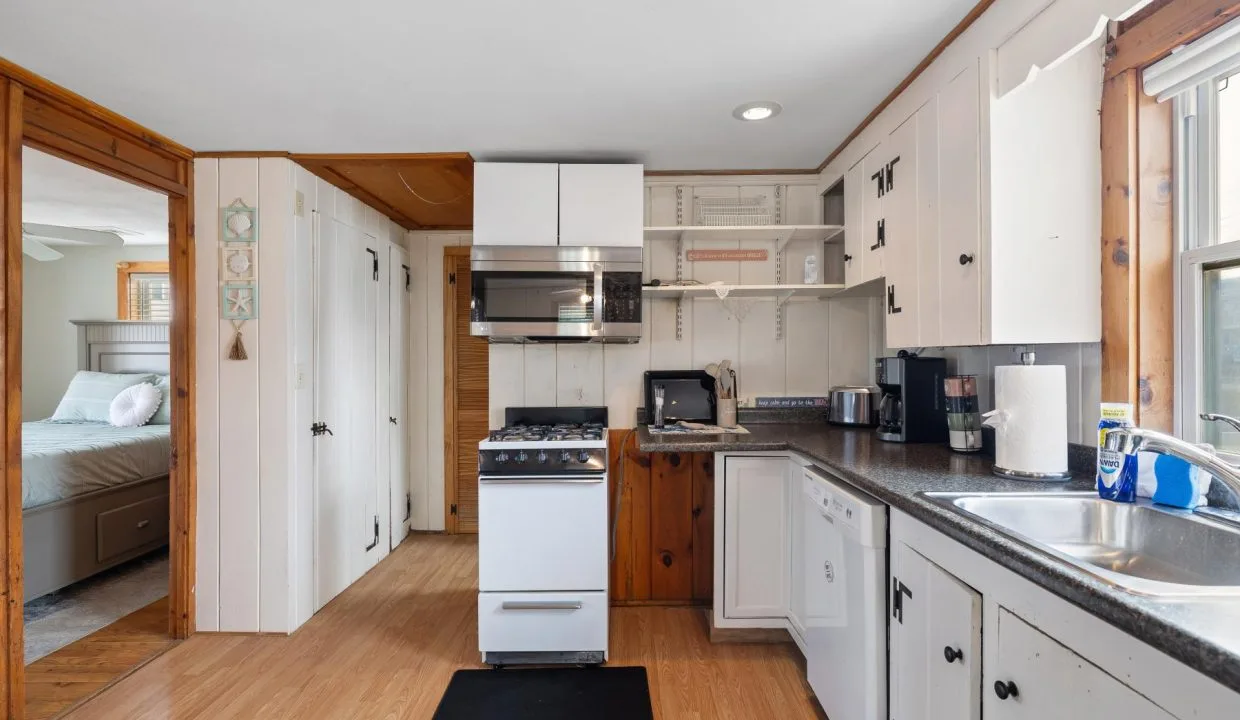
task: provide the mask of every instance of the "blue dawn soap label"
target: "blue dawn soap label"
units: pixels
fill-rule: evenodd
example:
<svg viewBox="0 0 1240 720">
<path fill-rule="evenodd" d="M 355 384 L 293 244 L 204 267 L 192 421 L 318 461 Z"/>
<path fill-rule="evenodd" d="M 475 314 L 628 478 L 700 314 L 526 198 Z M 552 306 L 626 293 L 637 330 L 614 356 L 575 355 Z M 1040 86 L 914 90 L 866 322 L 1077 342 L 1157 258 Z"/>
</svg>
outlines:
<svg viewBox="0 0 1240 720">
<path fill-rule="evenodd" d="M 1097 489 L 1100 497 L 1119 502 L 1135 502 L 1137 481 L 1137 457 L 1127 455 L 1118 451 L 1108 450 L 1104 447 L 1105 435 L 1110 429 L 1133 426 L 1133 409 L 1130 403 L 1102 403 L 1099 425 L 1097 468 Z"/>
</svg>

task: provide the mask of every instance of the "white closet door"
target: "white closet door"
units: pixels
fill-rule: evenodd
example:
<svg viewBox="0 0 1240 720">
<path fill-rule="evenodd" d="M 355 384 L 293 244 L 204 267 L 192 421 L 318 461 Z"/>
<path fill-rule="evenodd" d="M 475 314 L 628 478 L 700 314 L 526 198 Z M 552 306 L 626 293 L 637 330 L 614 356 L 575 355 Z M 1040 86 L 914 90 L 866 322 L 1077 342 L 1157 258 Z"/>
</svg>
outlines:
<svg viewBox="0 0 1240 720">
<path fill-rule="evenodd" d="M 389 364 L 388 398 L 390 416 L 397 421 L 388 425 L 389 436 L 390 528 L 390 545 L 393 549 L 408 535 L 411 510 L 411 489 L 408 458 L 412 428 L 412 419 L 408 410 L 408 331 L 407 318 L 412 279 L 408 253 L 393 242 L 389 247 L 389 262 L 388 342 Z"/>
<path fill-rule="evenodd" d="M 392 518 L 390 465 L 391 443 L 391 424 L 394 418 L 390 404 L 390 356 L 389 351 L 390 297 L 389 286 L 392 273 L 389 248 L 389 231 L 386 225 L 387 220 L 375 211 L 371 211 L 371 226 L 373 230 L 369 239 L 369 247 L 376 249 L 377 281 L 372 283 L 371 293 L 376 303 L 375 331 L 371 337 L 374 353 L 375 381 L 374 425 L 375 431 L 375 480 L 377 525 L 376 544 L 371 560 L 377 563 L 389 554 Z"/>
<path fill-rule="evenodd" d="M 376 484 L 376 433 L 375 334 L 377 310 L 371 251 L 376 253 L 373 240 L 355 228 L 350 228 L 351 243 L 350 272 L 350 303 L 352 321 L 347 346 L 350 357 L 348 377 L 352 386 L 349 402 L 352 427 L 350 432 L 352 453 L 347 475 L 355 493 L 353 508 L 359 522 L 354 541 L 358 550 L 354 579 L 358 578 L 376 562 L 377 489 Z"/>
<path fill-rule="evenodd" d="M 340 251 L 348 228 L 336 222 L 329 201 L 321 218 L 317 249 L 315 400 L 317 422 L 326 422 L 333 433 L 320 435 L 315 441 L 315 611 L 319 609 L 350 584 L 352 577 L 349 549 L 355 546 L 352 540 L 354 519 L 350 510 L 353 504 L 344 478 L 349 452 L 346 420 L 342 417 L 345 407 L 341 401 L 345 396 L 343 379 L 347 378 L 342 339 L 349 328 L 343 311 L 347 296 L 344 291 L 344 262 L 348 254 Z"/>
</svg>

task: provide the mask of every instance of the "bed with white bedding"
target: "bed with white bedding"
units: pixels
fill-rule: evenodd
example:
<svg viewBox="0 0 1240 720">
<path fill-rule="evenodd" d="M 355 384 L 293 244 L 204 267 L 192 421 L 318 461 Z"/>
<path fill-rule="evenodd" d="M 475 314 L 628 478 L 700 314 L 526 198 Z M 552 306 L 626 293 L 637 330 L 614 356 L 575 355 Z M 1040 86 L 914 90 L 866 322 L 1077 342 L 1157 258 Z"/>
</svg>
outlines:
<svg viewBox="0 0 1240 720">
<path fill-rule="evenodd" d="M 77 419 L 59 418 L 73 392 L 73 382 L 53 420 L 22 423 L 22 491 L 25 600 L 31 600 L 166 545 L 169 539 L 169 479 L 171 451 L 170 422 L 167 410 L 161 407 L 162 417 L 138 427 L 117 427 L 94 416 Z M 79 334 L 79 368 L 89 374 L 129 375 L 148 374 L 148 381 L 168 393 L 168 328 L 166 323 L 94 322 L 75 321 Z M 107 398 L 81 397 L 74 410 L 106 413 Z"/>
<path fill-rule="evenodd" d="M 101 423 L 66 423 L 51 421 L 22 423 L 22 508 L 28 510 L 73 497 L 138 481 L 168 476 L 171 448 L 170 425 L 149 425 L 133 428 L 123 428 Z"/>
</svg>

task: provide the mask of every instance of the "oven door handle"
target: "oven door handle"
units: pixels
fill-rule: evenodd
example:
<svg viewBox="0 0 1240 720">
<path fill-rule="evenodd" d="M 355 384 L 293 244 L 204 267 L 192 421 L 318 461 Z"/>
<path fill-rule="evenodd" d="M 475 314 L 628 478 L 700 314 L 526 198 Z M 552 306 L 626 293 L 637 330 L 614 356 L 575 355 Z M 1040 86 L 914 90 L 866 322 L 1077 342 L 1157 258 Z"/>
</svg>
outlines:
<svg viewBox="0 0 1240 720">
<path fill-rule="evenodd" d="M 602 263 L 596 263 L 594 266 L 594 308 L 593 327 L 595 334 L 601 336 L 604 317 L 605 302 L 604 281 L 604 272 Z"/>
<path fill-rule="evenodd" d="M 581 484 L 590 484 L 601 483 L 605 481 L 605 474 L 590 476 L 516 476 L 494 475 L 483 475 L 479 477 L 480 484 L 543 484 L 547 485 L 568 483 Z"/>
</svg>

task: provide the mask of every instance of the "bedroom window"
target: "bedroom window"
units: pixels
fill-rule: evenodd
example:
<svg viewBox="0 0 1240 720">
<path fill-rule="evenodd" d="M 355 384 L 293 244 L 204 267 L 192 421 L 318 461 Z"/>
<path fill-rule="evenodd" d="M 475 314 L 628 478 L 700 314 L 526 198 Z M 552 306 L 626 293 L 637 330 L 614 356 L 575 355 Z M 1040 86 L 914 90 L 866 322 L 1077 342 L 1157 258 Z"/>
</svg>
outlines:
<svg viewBox="0 0 1240 720">
<path fill-rule="evenodd" d="M 118 302 L 118 319 L 123 320 L 169 322 L 171 318 L 171 289 L 167 262 L 121 262 L 117 266 Z"/>
</svg>

